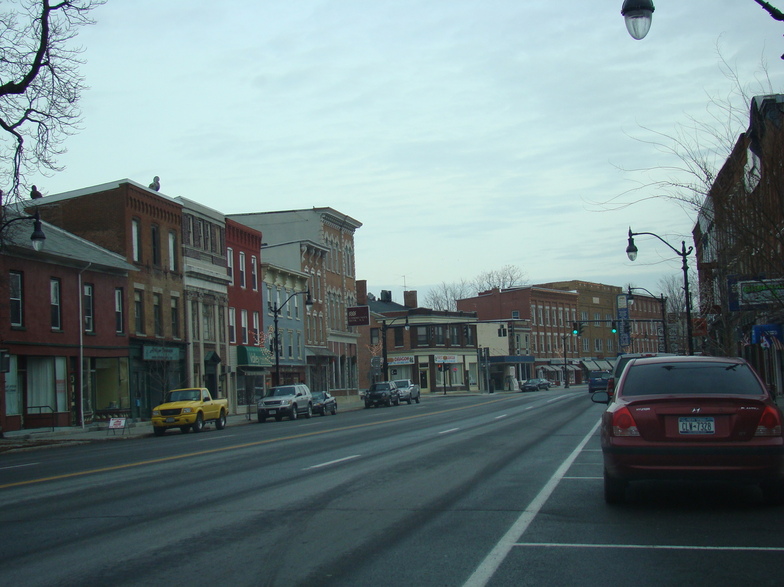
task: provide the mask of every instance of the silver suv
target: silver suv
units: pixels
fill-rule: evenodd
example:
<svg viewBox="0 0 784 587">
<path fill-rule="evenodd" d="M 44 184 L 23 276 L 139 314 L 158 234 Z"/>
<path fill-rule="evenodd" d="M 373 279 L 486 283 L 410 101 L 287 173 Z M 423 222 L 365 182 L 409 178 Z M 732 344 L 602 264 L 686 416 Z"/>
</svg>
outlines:
<svg viewBox="0 0 784 587">
<path fill-rule="evenodd" d="M 294 421 L 300 415 L 310 418 L 313 413 L 313 400 L 309 388 L 304 384 L 292 384 L 273 387 L 265 397 L 258 401 L 257 408 L 258 422 L 263 423 L 267 417 L 274 417 L 276 421 L 280 421 L 285 416 Z"/>
</svg>

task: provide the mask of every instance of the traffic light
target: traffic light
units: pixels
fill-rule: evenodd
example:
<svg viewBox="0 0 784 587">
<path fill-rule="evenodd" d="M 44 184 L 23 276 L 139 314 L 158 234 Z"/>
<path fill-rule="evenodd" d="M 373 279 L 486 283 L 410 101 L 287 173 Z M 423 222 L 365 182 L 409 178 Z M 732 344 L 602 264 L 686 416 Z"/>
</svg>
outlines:
<svg viewBox="0 0 784 587">
<path fill-rule="evenodd" d="M 617 322 L 616 321 L 612 321 L 611 328 L 611 332 L 614 334 L 618 332 Z"/>
<path fill-rule="evenodd" d="M 572 334 L 575 335 L 579 335 L 580 333 L 580 324 L 577 322 L 573 322 L 572 325 Z"/>
</svg>

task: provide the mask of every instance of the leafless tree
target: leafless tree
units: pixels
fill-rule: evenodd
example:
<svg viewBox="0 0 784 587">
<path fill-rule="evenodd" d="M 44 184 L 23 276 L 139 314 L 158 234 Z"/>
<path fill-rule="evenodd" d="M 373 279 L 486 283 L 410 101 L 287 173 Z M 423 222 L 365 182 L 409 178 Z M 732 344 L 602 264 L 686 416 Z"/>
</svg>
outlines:
<svg viewBox="0 0 784 587">
<path fill-rule="evenodd" d="M 0 15 L 0 128 L 4 132 L 0 150 L 0 184 L 6 186 L 6 199 L 18 200 L 27 175 L 38 172 L 46 174 L 57 171 L 56 157 L 64 152 L 62 145 L 65 138 L 79 130 L 80 117 L 79 100 L 85 87 L 83 78 L 79 74 L 81 48 L 71 45 L 80 26 L 93 23 L 90 14 L 95 7 L 104 4 L 106 0 L 19 0 L 13 9 L 5 2 Z"/>
<path fill-rule="evenodd" d="M 480 274 L 470 281 L 463 279 L 459 282 L 449 283 L 444 282 L 429 291 L 424 300 L 425 306 L 435 310 L 446 311 L 455 311 L 457 300 L 477 295 L 480 291 L 486 291 L 494 288 L 503 289 L 525 285 L 527 279 L 526 274 L 521 268 L 511 265 L 507 265 L 497 270 L 490 270 Z"/>
</svg>

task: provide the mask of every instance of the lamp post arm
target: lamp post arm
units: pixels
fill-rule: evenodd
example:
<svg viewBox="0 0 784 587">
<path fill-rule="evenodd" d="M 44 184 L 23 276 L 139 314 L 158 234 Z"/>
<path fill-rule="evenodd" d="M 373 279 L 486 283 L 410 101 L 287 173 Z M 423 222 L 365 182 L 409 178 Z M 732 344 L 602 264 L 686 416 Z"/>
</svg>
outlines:
<svg viewBox="0 0 784 587">
<path fill-rule="evenodd" d="M 693 247 L 689 247 L 688 252 L 686 249 L 685 241 L 682 241 L 682 250 L 680 251 L 678 250 L 660 236 L 654 233 L 648 232 L 631 232 L 631 229 L 629 232 L 629 237 L 632 237 L 642 235 L 647 235 L 655 237 L 667 246 L 674 252 L 678 255 L 685 258 L 688 255 L 693 251 Z"/>
<path fill-rule="evenodd" d="M 784 13 L 783 13 L 769 3 L 763 0 L 753 0 L 769 13 L 771 17 L 778 21 L 784 21 Z"/>
</svg>

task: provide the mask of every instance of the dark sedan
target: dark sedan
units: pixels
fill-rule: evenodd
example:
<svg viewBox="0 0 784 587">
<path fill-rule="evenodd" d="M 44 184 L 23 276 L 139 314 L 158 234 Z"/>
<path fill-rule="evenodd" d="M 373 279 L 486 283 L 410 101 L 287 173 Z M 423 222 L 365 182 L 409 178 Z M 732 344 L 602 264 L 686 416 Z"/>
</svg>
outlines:
<svg viewBox="0 0 784 587">
<path fill-rule="evenodd" d="M 631 359 L 616 386 L 614 397 L 602 416 L 601 435 L 604 466 L 604 495 L 608 504 L 624 501 L 626 487 L 630 481 L 650 479 L 699 479 L 759 483 L 767 503 L 784 504 L 784 437 L 782 433 L 782 413 L 761 379 L 744 360 L 732 358 L 685 356 Z M 592 395 L 596 403 L 608 403 L 609 393 L 600 391 Z"/>
<path fill-rule="evenodd" d="M 399 394 L 396 384 L 392 381 L 374 382 L 364 395 L 364 402 L 365 408 L 369 408 L 373 406 L 383 405 L 388 406 L 395 405 L 399 405 L 400 401 Z"/>
<path fill-rule="evenodd" d="M 336 398 L 326 391 L 317 391 L 312 392 L 313 404 L 313 413 L 323 415 L 331 414 L 336 416 L 337 412 L 337 403 Z"/>
<path fill-rule="evenodd" d="M 525 392 L 530 391 L 544 390 L 548 390 L 551 384 L 545 379 L 538 378 L 536 379 L 529 379 L 524 382 L 521 386 L 521 391 Z"/>
</svg>

